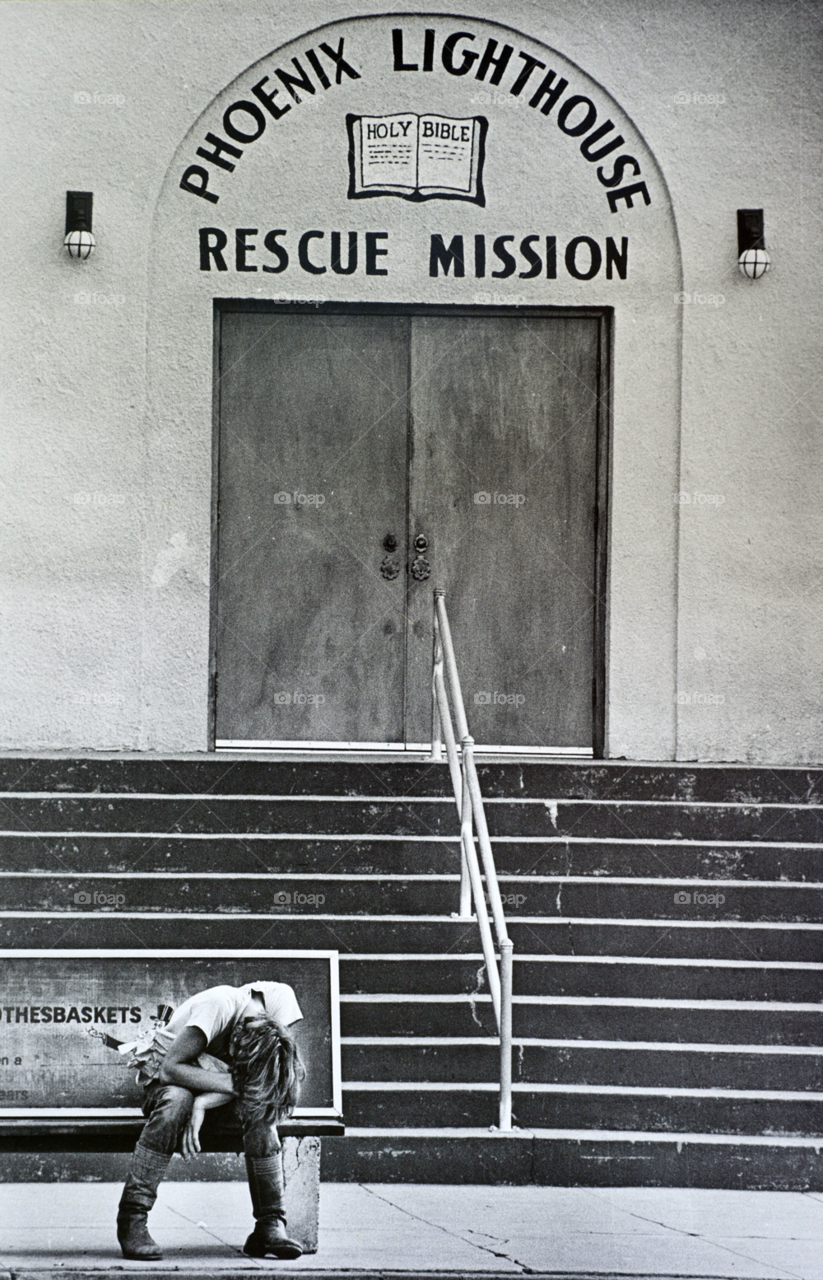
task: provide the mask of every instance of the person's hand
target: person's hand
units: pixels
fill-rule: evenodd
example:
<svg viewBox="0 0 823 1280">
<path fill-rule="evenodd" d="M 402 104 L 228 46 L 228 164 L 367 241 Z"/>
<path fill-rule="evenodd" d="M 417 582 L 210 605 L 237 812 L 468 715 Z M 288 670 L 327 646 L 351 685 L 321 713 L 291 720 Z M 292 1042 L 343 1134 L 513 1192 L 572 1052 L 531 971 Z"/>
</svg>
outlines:
<svg viewBox="0 0 823 1280">
<path fill-rule="evenodd" d="M 195 1100 L 192 1113 L 182 1137 L 182 1155 L 185 1160 L 192 1158 L 201 1152 L 199 1136 L 205 1113 L 205 1109 Z"/>
</svg>

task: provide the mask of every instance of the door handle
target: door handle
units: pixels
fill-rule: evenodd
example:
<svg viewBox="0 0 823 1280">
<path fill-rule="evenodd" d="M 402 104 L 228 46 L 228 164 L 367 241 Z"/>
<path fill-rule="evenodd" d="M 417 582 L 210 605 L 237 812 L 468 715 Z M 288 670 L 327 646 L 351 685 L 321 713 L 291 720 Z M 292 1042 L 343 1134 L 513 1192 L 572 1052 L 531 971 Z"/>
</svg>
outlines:
<svg viewBox="0 0 823 1280">
<path fill-rule="evenodd" d="M 430 563 L 425 553 L 428 549 L 428 538 L 423 534 L 418 534 L 414 540 L 414 548 L 417 553 L 411 564 L 411 575 L 417 581 L 424 581 L 429 578 L 431 571 Z"/>
<path fill-rule="evenodd" d="M 383 548 L 387 552 L 380 564 L 380 573 L 385 580 L 391 581 L 397 578 L 401 572 L 400 560 L 395 554 L 398 545 L 396 537 L 392 534 L 387 534 L 383 541 Z"/>
</svg>

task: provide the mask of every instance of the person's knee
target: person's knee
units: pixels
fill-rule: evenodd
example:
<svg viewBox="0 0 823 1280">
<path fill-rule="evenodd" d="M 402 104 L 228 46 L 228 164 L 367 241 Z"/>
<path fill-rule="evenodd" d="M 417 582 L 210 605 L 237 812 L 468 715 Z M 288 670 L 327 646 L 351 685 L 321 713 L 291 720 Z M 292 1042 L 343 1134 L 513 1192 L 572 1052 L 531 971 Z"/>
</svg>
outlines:
<svg viewBox="0 0 823 1280">
<path fill-rule="evenodd" d="M 256 1124 L 251 1126 L 244 1131 L 244 1148 L 247 1155 L 258 1158 L 274 1155 L 280 1152 L 281 1146 L 276 1126 L 272 1124 Z"/>
<path fill-rule="evenodd" d="M 194 1097 L 193 1093 L 184 1087 L 175 1085 L 166 1085 L 158 1101 L 158 1108 L 167 1116 L 186 1124 L 193 1110 Z"/>
</svg>

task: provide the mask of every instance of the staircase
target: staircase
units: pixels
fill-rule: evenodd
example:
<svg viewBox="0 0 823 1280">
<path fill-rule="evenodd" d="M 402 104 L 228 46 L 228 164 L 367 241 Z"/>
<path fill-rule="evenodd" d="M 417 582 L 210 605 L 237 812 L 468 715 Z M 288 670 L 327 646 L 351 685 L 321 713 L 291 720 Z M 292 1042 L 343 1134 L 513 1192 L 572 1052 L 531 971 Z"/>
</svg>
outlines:
<svg viewBox="0 0 823 1280">
<path fill-rule="evenodd" d="M 514 953 L 514 1133 L 496 1134 L 498 1049 L 476 924 L 451 918 L 459 904 L 459 827 L 446 764 L 342 760 L 265 761 L 212 756 L 207 758 L 5 758 L 0 765 L 0 946 L 9 947 L 339 948 L 346 1138 L 323 1139 L 323 1177 L 333 1180 L 659 1185 L 823 1190 L 823 1129 L 823 770 L 665 764 L 505 762 L 478 765 Z M 72 901 L 76 891 L 106 884 L 127 895 L 123 908 L 85 912 Z M 291 894 L 291 903 L 274 908 L 276 893 Z"/>
</svg>

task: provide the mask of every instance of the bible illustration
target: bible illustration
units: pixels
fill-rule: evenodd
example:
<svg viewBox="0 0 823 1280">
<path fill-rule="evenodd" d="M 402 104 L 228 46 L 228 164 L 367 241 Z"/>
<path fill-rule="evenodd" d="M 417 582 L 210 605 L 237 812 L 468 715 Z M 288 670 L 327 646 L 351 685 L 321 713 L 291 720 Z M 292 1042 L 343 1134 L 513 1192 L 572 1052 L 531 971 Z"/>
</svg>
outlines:
<svg viewBox="0 0 823 1280">
<path fill-rule="evenodd" d="M 391 195 L 414 201 L 422 201 L 437 198 L 464 200 L 485 206 L 482 176 L 488 122 L 485 117 L 452 118 L 438 115 L 407 112 L 380 116 L 347 115 L 350 179 L 348 195 L 350 200 Z"/>
</svg>

